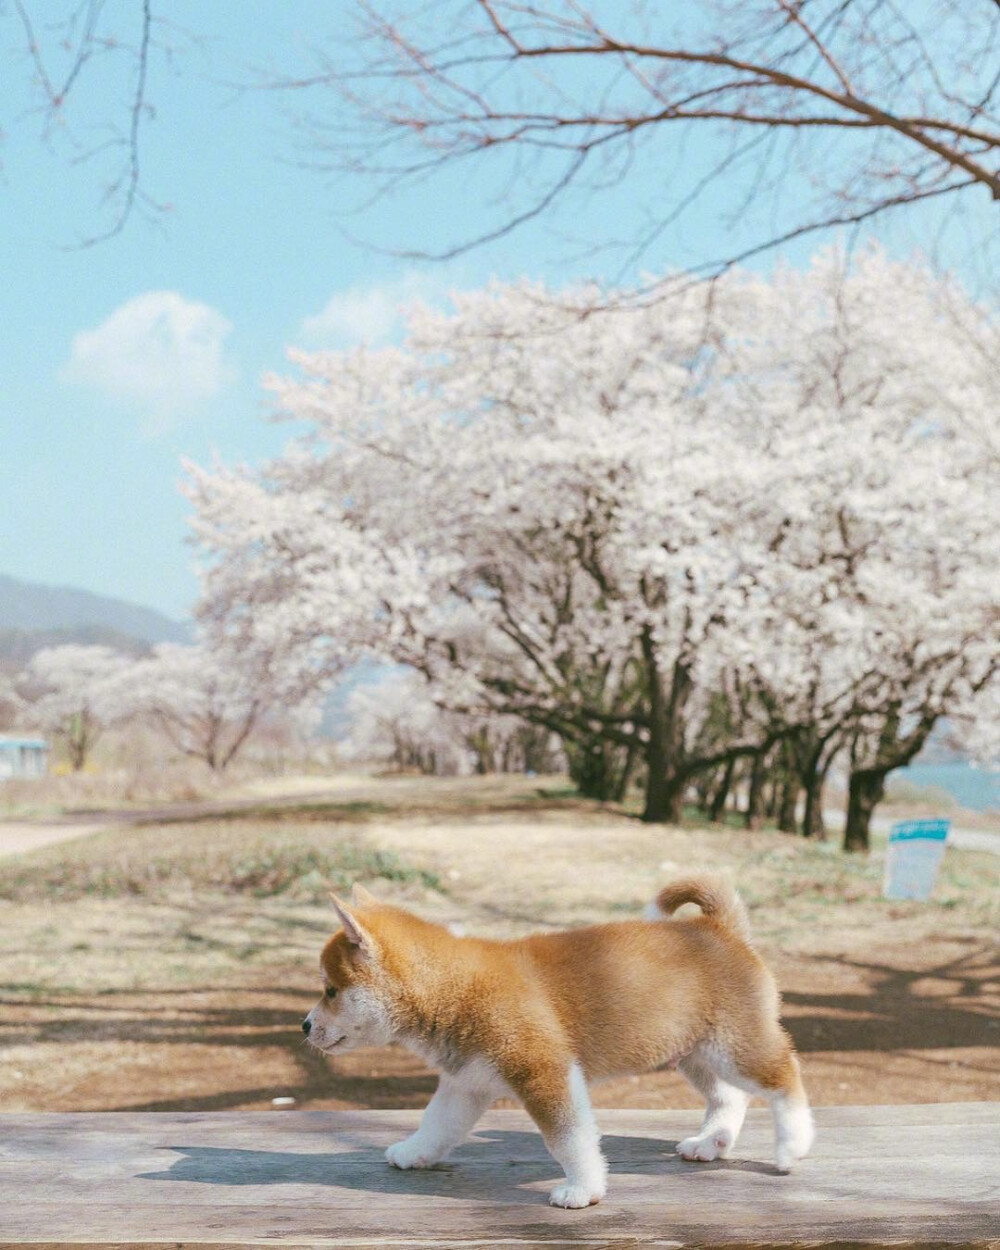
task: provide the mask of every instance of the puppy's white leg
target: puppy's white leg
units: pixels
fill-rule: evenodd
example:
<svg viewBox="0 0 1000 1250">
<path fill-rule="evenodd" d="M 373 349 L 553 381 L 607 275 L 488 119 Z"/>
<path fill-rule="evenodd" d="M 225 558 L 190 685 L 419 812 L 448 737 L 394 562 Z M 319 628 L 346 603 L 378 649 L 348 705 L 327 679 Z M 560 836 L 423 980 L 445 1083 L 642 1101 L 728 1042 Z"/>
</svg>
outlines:
<svg viewBox="0 0 1000 1250">
<path fill-rule="evenodd" d="M 768 1093 L 774 1122 L 776 1147 L 775 1160 L 778 1171 L 789 1172 L 794 1163 L 808 1154 L 815 1136 L 813 1117 L 805 1096 L 792 1092 L 781 1091 Z"/>
<path fill-rule="evenodd" d="M 813 1118 L 802 1082 L 797 1058 L 786 1040 L 783 1055 L 756 1073 L 751 1069 L 740 1082 L 746 1089 L 767 1099 L 772 1112 L 775 1132 L 775 1162 L 778 1172 L 788 1173 L 795 1162 L 807 1155 L 814 1141 L 815 1133 Z"/>
<path fill-rule="evenodd" d="M 681 1062 L 678 1067 L 688 1080 L 706 1097 L 707 1103 L 704 1120 L 698 1133 L 679 1142 L 676 1149 L 678 1154 L 690 1161 L 708 1161 L 729 1156 L 742 1127 L 749 1099 L 745 1091 L 724 1081 L 701 1060 L 693 1057 Z"/>
<path fill-rule="evenodd" d="M 466 1136 L 497 1094 L 487 1081 L 463 1080 L 461 1073 L 456 1076 L 442 1074 L 436 1091 L 426 1109 L 416 1132 L 387 1149 L 385 1157 L 394 1167 L 405 1169 L 430 1167 L 444 1159 Z"/>
<path fill-rule="evenodd" d="M 815 1137 L 813 1119 L 801 1078 L 798 1060 L 784 1031 L 778 1028 L 770 1037 L 758 1038 L 757 1052 L 742 1060 L 739 1067 L 728 1052 L 720 1046 L 701 1048 L 700 1058 L 704 1064 L 710 1064 L 716 1075 L 749 1094 L 764 1097 L 771 1106 L 775 1130 L 775 1160 L 778 1171 L 788 1172 L 796 1161 L 807 1155 Z"/>
<path fill-rule="evenodd" d="M 555 1132 L 546 1135 L 546 1143 L 552 1155 L 563 1168 L 566 1175 L 566 1182 L 556 1186 L 550 1193 L 550 1205 L 566 1208 L 582 1208 L 599 1202 L 606 1193 L 607 1163 L 600 1149 L 600 1135 L 594 1117 L 584 1076 L 579 1066 L 573 1063 L 568 1071 L 569 1104 L 564 1110 L 563 1122 Z"/>
</svg>

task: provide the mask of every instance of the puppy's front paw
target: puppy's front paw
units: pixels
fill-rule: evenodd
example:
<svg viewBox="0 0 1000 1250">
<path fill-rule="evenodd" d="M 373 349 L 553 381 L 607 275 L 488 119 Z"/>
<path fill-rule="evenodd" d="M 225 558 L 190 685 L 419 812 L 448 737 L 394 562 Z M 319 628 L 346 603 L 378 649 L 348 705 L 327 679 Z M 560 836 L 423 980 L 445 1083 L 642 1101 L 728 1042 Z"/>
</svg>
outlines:
<svg viewBox="0 0 1000 1250">
<path fill-rule="evenodd" d="M 676 1148 L 676 1153 L 686 1160 L 693 1161 L 709 1162 L 719 1158 L 728 1158 L 732 1145 L 732 1135 L 727 1129 L 720 1129 L 715 1132 L 699 1136 L 692 1136 L 681 1141 Z"/>
<path fill-rule="evenodd" d="M 402 1170 L 432 1167 L 438 1161 L 438 1157 L 428 1150 L 418 1141 L 411 1137 L 390 1146 L 385 1153 L 385 1158 L 393 1166 Z"/>
<path fill-rule="evenodd" d="M 584 1208 L 598 1203 L 604 1195 L 604 1188 L 595 1189 L 588 1186 L 574 1185 L 567 1183 L 555 1187 L 551 1192 L 549 1198 L 550 1205 L 562 1208 L 573 1209 Z"/>
</svg>

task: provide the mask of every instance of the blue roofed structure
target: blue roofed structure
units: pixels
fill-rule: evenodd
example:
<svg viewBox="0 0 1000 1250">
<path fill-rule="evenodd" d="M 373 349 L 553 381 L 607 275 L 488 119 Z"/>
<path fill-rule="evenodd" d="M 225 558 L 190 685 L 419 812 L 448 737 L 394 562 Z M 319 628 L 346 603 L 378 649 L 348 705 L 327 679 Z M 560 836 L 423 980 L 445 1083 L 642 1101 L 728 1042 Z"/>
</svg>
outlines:
<svg viewBox="0 0 1000 1250">
<path fill-rule="evenodd" d="M 45 739 L 30 736 L 0 735 L 0 781 L 5 780 L 40 777 L 46 775 L 48 769 L 49 745 Z"/>
</svg>

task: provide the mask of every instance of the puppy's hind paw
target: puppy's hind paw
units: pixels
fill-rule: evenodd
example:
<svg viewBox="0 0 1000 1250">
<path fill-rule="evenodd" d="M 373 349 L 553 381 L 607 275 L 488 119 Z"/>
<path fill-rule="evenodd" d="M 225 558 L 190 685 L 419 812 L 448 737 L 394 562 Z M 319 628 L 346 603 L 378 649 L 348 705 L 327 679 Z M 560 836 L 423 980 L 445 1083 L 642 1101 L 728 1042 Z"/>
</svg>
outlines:
<svg viewBox="0 0 1000 1250">
<path fill-rule="evenodd" d="M 676 1153 L 688 1161 L 710 1162 L 722 1158 L 728 1158 L 733 1144 L 733 1137 L 729 1129 L 720 1129 L 701 1136 L 693 1136 L 682 1140 L 676 1147 Z"/>
<path fill-rule="evenodd" d="M 597 1204 L 605 1194 L 603 1188 L 596 1190 L 588 1186 L 574 1185 L 566 1183 L 557 1186 L 552 1190 L 549 1196 L 550 1205 L 557 1207 L 569 1209 L 578 1209 Z"/>
<path fill-rule="evenodd" d="M 438 1161 L 438 1157 L 421 1147 L 420 1143 L 414 1143 L 413 1138 L 409 1138 L 388 1147 L 385 1153 L 386 1160 L 394 1167 L 402 1170 L 426 1168 L 433 1166 Z"/>
<path fill-rule="evenodd" d="M 808 1107 L 798 1107 L 781 1124 L 777 1135 L 776 1150 L 776 1167 L 779 1172 L 787 1174 L 795 1163 L 807 1155 L 815 1139 L 815 1127 Z"/>
</svg>

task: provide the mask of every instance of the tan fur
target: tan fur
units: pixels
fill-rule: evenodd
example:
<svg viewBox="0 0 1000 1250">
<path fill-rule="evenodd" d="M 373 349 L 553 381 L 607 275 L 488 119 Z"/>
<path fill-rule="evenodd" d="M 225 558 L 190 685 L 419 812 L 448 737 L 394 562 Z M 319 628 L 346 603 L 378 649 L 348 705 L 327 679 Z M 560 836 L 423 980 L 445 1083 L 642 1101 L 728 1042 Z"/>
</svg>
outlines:
<svg viewBox="0 0 1000 1250">
<path fill-rule="evenodd" d="M 656 904 L 666 914 L 686 902 L 698 902 L 703 914 L 689 918 L 620 922 L 509 941 L 454 936 L 444 928 L 361 894 L 350 911 L 336 903 L 354 942 L 343 929 L 328 940 L 320 959 L 325 982 L 339 991 L 360 986 L 387 1011 L 394 1039 L 410 1046 L 445 1073 L 458 1073 L 474 1061 L 487 1061 L 522 1102 L 549 1141 L 557 1140 L 574 1118 L 569 1073 L 575 1063 L 588 1081 L 676 1065 L 701 1089 L 710 1090 L 714 1070 L 721 1079 L 757 1093 L 778 1094 L 804 1104 L 805 1097 L 790 1040 L 778 1022 L 779 998 L 772 975 L 748 944 L 749 929 L 742 903 L 726 882 L 697 876 L 664 888 Z M 323 999 L 309 1016 L 332 1036 L 337 1021 L 337 999 Z"/>
<path fill-rule="evenodd" d="M 681 879 L 663 888 L 656 897 L 655 904 L 665 917 L 670 917 L 682 904 L 691 903 L 697 904 L 705 915 L 716 920 L 749 945 L 751 938 L 749 919 L 745 906 L 735 891 L 722 879 L 700 876 Z"/>
</svg>

